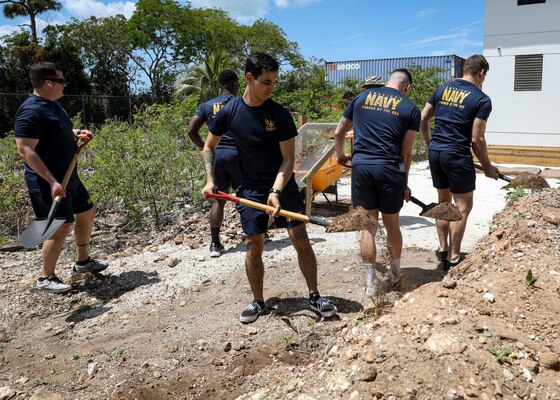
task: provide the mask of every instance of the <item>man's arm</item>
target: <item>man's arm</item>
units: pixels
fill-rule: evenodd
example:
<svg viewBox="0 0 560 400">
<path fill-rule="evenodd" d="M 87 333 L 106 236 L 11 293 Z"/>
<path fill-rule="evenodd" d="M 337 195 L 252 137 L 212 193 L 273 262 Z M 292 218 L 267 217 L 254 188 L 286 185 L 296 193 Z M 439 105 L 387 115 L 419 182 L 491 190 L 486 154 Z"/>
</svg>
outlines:
<svg viewBox="0 0 560 400">
<path fill-rule="evenodd" d="M 205 144 L 200 135 L 199 131 L 205 122 L 204 119 L 197 115 L 194 115 L 191 119 L 188 126 L 188 135 L 191 140 L 198 148 L 202 150 Z"/>
<path fill-rule="evenodd" d="M 335 131 L 335 138 L 334 136 L 337 161 L 340 164 L 344 164 L 351 159 L 351 155 L 345 154 L 345 148 L 346 134 L 352 125 L 352 121 L 346 117 L 342 117 Z"/>
<path fill-rule="evenodd" d="M 283 159 L 272 188 L 281 191 L 283 190 L 286 184 L 293 173 L 295 158 L 295 138 L 292 138 L 279 143 L 280 149 Z M 280 211 L 281 207 L 278 193 L 270 193 L 268 197 L 267 204 L 268 204 L 276 208 L 273 214 L 274 216 L 278 216 L 278 212 Z"/>
<path fill-rule="evenodd" d="M 215 159 L 216 145 L 221 141 L 221 136 L 217 136 L 209 132 L 206 141 L 203 146 L 202 152 L 204 163 L 205 168 L 207 176 L 207 182 L 205 186 L 202 190 L 202 193 L 212 192 L 214 189 L 214 177 Z"/>
<path fill-rule="evenodd" d="M 65 191 L 61 184 L 56 180 L 44 163 L 40 156 L 36 153 L 35 148 L 39 141 L 38 139 L 16 137 L 16 143 L 19 156 L 26 162 L 29 167 L 45 180 L 51 187 L 51 195 L 53 199 L 59 195 L 65 196 Z"/>
<path fill-rule="evenodd" d="M 424 141 L 427 146 L 431 139 L 431 135 L 429 123 L 431 119 L 435 114 L 435 107 L 429 103 L 427 103 L 421 113 L 420 132 Z"/>
<path fill-rule="evenodd" d="M 485 137 L 486 121 L 479 118 L 475 118 L 473 125 L 472 132 L 472 147 L 473 151 L 480 163 L 483 169 L 486 176 L 498 180 L 498 169 L 492 165 L 489 159 L 487 151 L 487 147 Z"/>
<path fill-rule="evenodd" d="M 417 132 L 414 130 L 408 130 L 405 135 L 405 136 L 401 145 L 401 154 L 400 154 L 404 164 L 407 184 L 407 188 L 405 191 L 405 200 L 409 202 L 411 192 L 408 186 L 408 180 L 409 172 L 411 164 L 412 156 L 412 149 L 416 139 Z"/>
</svg>

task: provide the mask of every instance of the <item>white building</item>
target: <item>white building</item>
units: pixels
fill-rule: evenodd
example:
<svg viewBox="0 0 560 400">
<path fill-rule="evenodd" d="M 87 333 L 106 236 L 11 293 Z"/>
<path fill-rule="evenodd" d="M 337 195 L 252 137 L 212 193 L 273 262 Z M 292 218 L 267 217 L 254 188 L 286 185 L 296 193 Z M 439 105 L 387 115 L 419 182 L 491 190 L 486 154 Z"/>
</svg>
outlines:
<svg viewBox="0 0 560 400">
<path fill-rule="evenodd" d="M 560 147 L 560 0 L 486 0 L 484 14 L 484 55 L 490 63 L 490 69 L 482 90 L 491 97 L 493 110 L 488 122 L 486 134 L 487 142 L 491 145 Z"/>
</svg>

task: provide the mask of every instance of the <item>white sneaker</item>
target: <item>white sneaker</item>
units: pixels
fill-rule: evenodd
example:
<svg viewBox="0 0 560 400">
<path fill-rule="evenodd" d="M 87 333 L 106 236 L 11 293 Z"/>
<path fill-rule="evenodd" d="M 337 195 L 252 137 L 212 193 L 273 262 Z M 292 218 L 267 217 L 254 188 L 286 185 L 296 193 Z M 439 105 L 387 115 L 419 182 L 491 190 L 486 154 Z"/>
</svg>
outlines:
<svg viewBox="0 0 560 400">
<path fill-rule="evenodd" d="M 72 287 L 68 284 L 66 284 L 61 280 L 54 274 L 52 274 L 45 278 L 38 278 L 36 284 L 35 289 L 43 291 L 53 293 L 64 293 L 70 291 Z"/>
</svg>

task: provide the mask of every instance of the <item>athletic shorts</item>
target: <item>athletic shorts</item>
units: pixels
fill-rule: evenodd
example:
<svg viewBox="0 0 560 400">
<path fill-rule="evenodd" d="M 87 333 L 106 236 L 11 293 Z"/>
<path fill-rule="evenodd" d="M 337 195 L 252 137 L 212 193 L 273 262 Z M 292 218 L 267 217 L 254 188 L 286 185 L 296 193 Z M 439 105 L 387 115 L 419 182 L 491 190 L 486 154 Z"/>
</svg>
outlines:
<svg viewBox="0 0 560 400">
<path fill-rule="evenodd" d="M 436 189 L 449 189 L 451 193 L 460 194 L 468 193 L 475 190 L 476 174 L 473 163 L 472 155 L 468 154 L 457 153 L 452 151 L 447 151 L 429 150 L 429 162 L 433 184 Z"/>
<path fill-rule="evenodd" d="M 351 190 L 353 207 L 361 206 L 367 210 L 372 210 L 379 209 L 380 212 L 386 214 L 394 214 L 399 212 L 403 205 L 404 197 L 404 192 L 406 188 L 406 176 L 403 164 L 389 163 L 385 164 L 364 165 L 364 164 L 353 165 Z"/>
<path fill-rule="evenodd" d="M 237 204 L 237 209 L 240 215 L 243 230 L 245 234 L 250 235 L 262 234 L 266 232 L 269 224 L 269 215 L 263 211 L 247 206 L 241 204 Z M 304 209 L 304 203 L 302 197 L 294 180 L 291 178 L 280 196 L 280 203 L 283 210 L 303 213 Z M 269 194 L 269 189 L 255 189 L 240 187 L 237 192 L 237 196 L 242 198 L 266 204 Z M 293 219 L 289 221 L 283 217 L 279 217 L 275 219 L 275 224 L 277 228 L 293 228 L 305 222 Z"/>
<path fill-rule="evenodd" d="M 241 174 L 238 159 L 238 154 L 236 148 L 217 148 L 216 152 L 214 182 L 214 190 L 226 191 L 230 188 L 236 190 L 240 184 Z"/>
<path fill-rule="evenodd" d="M 62 198 L 55 213 L 55 217 L 66 218 L 66 223 L 71 223 L 75 221 L 74 214 L 78 214 L 90 210 L 94 206 L 89 194 L 83 183 L 79 181 L 79 185 L 74 189 L 66 189 L 66 197 Z M 47 218 L 49 211 L 53 202 L 50 191 L 43 191 L 29 194 L 32 206 L 37 219 L 43 219 Z"/>
</svg>

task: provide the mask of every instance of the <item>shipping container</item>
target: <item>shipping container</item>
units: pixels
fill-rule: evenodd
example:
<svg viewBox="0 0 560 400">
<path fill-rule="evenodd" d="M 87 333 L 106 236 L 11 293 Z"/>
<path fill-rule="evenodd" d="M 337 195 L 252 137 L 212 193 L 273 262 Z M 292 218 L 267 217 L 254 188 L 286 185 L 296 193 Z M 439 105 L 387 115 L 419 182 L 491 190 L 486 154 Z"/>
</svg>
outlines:
<svg viewBox="0 0 560 400">
<path fill-rule="evenodd" d="M 441 67 L 445 70 L 442 75 L 445 80 L 449 81 L 462 76 L 462 71 L 465 60 L 457 55 L 444 55 L 440 56 L 410 57 L 362 60 L 326 62 L 326 80 L 338 86 L 343 79 L 348 78 L 354 78 L 362 82 L 367 78 L 374 75 L 379 75 L 383 81 L 386 81 L 390 73 L 397 68 L 408 68 L 414 66 L 420 66 L 424 68 L 431 67 Z"/>
</svg>

